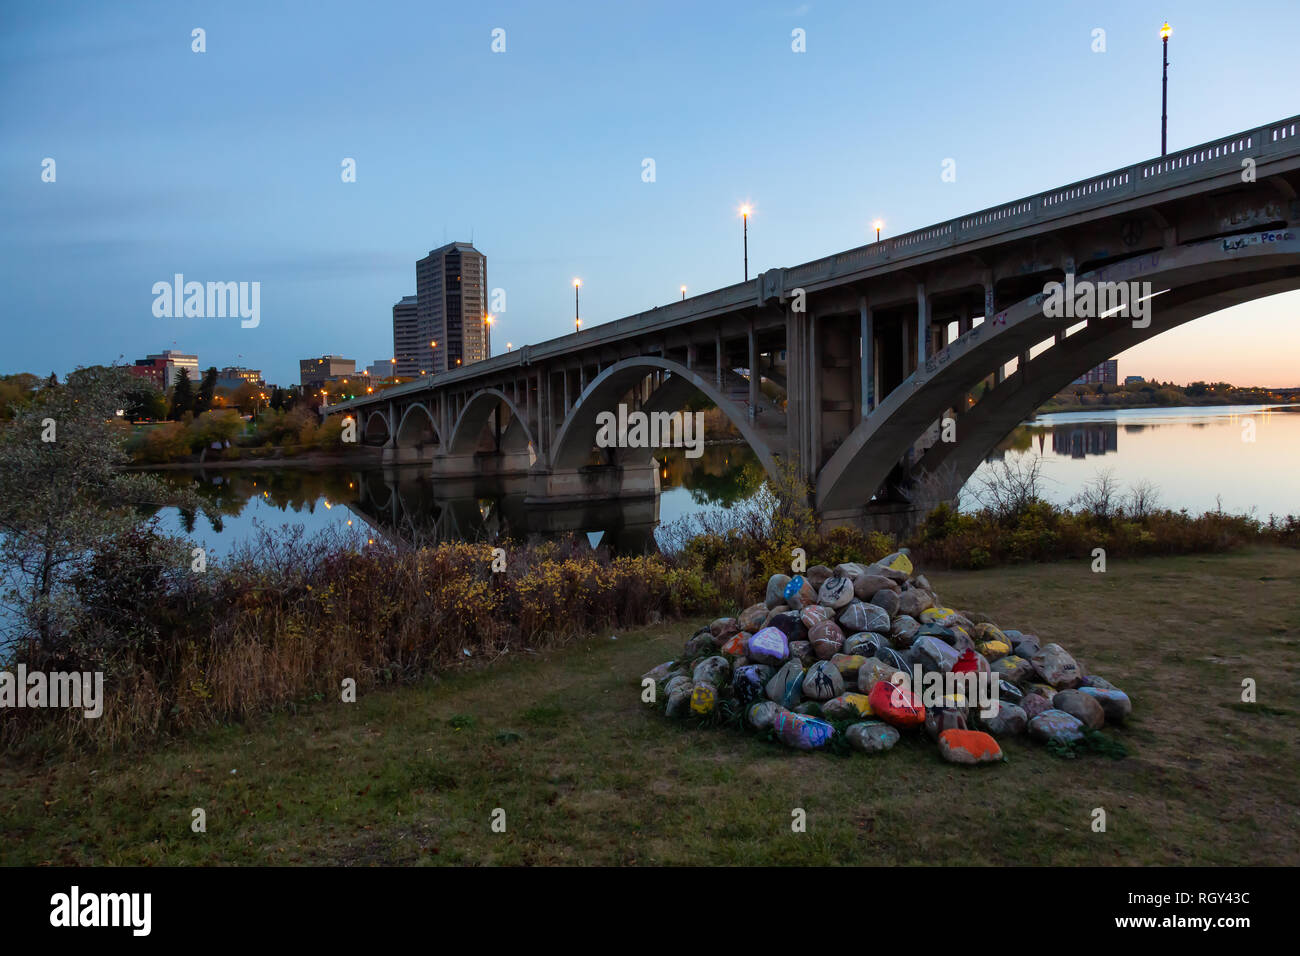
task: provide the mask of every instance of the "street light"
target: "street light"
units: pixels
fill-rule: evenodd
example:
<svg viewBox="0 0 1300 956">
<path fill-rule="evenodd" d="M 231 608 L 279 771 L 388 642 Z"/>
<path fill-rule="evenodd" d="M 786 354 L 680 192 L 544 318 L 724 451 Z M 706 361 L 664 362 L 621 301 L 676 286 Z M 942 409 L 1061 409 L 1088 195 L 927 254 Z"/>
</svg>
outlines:
<svg viewBox="0 0 1300 956">
<path fill-rule="evenodd" d="M 1163 67 L 1162 72 L 1162 106 L 1161 129 L 1161 156 L 1166 155 L 1167 149 L 1167 87 L 1168 65 L 1168 44 L 1172 29 L 1166 20 L 1160 31 L 1162 42 Z"/>
<path fill-rule="evenodd" d="M 484 323 L 484 344 L 485 358 L 490 358 L 490 330 L 494 317 L 491 313 L 485 314 Z"/>
<path fill-rule="evenodd" d="M 579 291 L 582 283 L 580 278 L 574 278 L 573 283 L 575 291 L 575 333 L 580 330 L 579 305 Z"/>
<path fill-rule="evenodd" d="M 747 203 L 741 207 L 741 211 L 743 222 L 744 262 L 744 275 L 746 282 L 748 278 L 747 251 L 747 223 L 748 217 L 752 209 Z"/>
<path fill-rule="evenodd" d="M 687 287 L 683 284 L 681 287 L 681 292 L 682 300 L 686 299 L 686 291 Z"/>
<path fill-rule="evenodd" d="M 880 238 L 881 230 L 883 226 L 883 222 L 878 219 L 873 223 L 876 233 L 876 241 L 879 242 Z"/>
</svg>

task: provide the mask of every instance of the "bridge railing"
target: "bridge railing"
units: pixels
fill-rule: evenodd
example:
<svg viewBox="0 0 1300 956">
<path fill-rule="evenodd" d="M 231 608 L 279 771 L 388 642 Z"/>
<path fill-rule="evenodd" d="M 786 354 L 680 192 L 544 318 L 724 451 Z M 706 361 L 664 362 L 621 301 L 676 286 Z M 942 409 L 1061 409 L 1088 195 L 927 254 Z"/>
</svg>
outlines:
<svg viewBox="0 0 1300 956">
<path fill-rule="evenodd" d="M 1300 150 L 1300 115 L 1269 125 L 1233 135 L 954 219 L 786 269 L 786 291 L 813 281 L 834 279 L 884 262 L 919 255 L 969 240 L 986 238 L 1016 228 L 1107 205 L 1117 199 L 1146 194 L 1242 169 L 1242 161 L 1249 156 L 1257 161 L 1277 153 Z"/>
</svg>

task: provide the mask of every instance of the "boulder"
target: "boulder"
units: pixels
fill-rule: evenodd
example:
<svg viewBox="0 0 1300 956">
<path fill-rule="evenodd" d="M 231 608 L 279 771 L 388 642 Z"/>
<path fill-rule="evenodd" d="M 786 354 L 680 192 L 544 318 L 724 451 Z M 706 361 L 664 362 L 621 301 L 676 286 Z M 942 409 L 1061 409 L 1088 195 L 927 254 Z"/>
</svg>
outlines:
<svg viewBox="0 0 1300 956">
<path fill-rule="evenodd" d="M 874 604 L 854 600 L 845 606 L 840 612 L 838 620 L 848 633 L 867 632 L 888 633 L 891 625 L 889 613 Z"/>
<path fill-rule="evenodd" d="M 852 724 L 845 731 L 845 736 L 853 750 L 865 753 L 877 753 L 889 750 L 900 740 L 899 732 L 890 725 L 878 720 L 870 720 Z"/>
<path fill-rule="evenodd" d="M 905 548 L 884 557 L 877 562 L 876 566 L 904 575 L 904 579 L 913 574 L 914 567 Z"/>
<path fill-rule="evenodd" d="M 990 662 L 995 661 L 1010 654 L 1011 648 L 1007 642 L 995 640 L 989 640 L 976 644 L 976 650 Z"/>
<path fill-rule="evenodd" d="M 1077 691 L 1096 701 L 1102 709 L 1106 719 L 1112 723 L 1123 723 L 1131 712 L 1132 708 L 1131 700 L 1124 692 L 1112 687 L 1089 686 L 1081 688 Z"/>
<path fill-rule="evenodd" d="M 1034 675 L 1034 670 L 1031 662 L 1015 655 L 1007 655 L 991 663 L 991 670 L 1013 684 L 1022 684 L 1030 680 Z"/>
<path fill-rule="evenodd" d="M 887 589 L 880 589 L 870 596 L 869 603 L 882 609 L 891 619 L 899 613 L 900 601 L 899 592 Z"/>
<path fill-rule="evenodd" d="M 770 609 L 786 603 L 784 599 L 784 592 L 791 579 L 785 574 L 774 574 L 768 581 L 766 592 L 765 605 Z"/>
<path fill-rule="evenodd" d="M 913 618 L 920 618 L 925 611 L 933 607 L 933 600 L 929 592 L 919 589 L 909 589 L 900 593 L 897 614 Z"/>
<path fill-rule="evenodd" d="M 737 702 L 743 705 L 757 701 L 764 697 L 766 684 L 774 675 L 773 669 L 766 665 L 752 664 L 736 668 L 732 678 L 732 693 Z"/>
<path fill-rule="evenodd" d="M 712 684 L 705 681 L 697 681 L 693 686 L 690 701 L 690 708 L 693 715 L 700 716 L 706 716 L 713 713 L 717 704 L 717 688 Z"/>
<path fill-rule="evenodd" d="M 1019 656 L 1024 657 L 1028 659 L 1039 652 L 1041 645 L 1038 637 L 1033 635 L 1020 635 L 1020 639 L 1011 641 L 1013 652 Z"/>
<path fill-rule="evenodd" d="M 800 640 L 806 637 L 807 631 L 800 618 L 801 612 L 792 610 L 773 616 L 767 626 L 779 629 L 790 640 Z"/>
<path fill-rule="evenodd" d="M 826 701 L 838 696 L 844 691 L 844 681 L 838 670 L 827 660 L 818 660 L 805 674 L 802 687 L 803 697 L 817 701 Z"/>
<path fill-rule="evenodd" d="M 966 719 L 961 709 L 946 707 L 926 708 L 925 728 L 927 735 L 933 740 L 938 740 L 943 732 L 951 729 L 964 730 L 968 729 Z"/>
<path fill-rule="evenodd" d="M 998 687 L 999 699 L 1012 704 L 1019 704 L 1024 696 L 1024 692 L 1017 686 L 1004 679 L 1000 679 Z"/>
<path fill-rule="evenodd" d="M 764 620 L 763 626 L 770 626 L 771 622 L 777 617 L 783 614 L 789 613 L 792 609 L 783 603 L 777 605 L 769 611 Z"/>
<path fill-rule="evenodd" d="M 1113 690 L 1117 689 L 1108 681 L 1096 675 L 1088 675 L 1081 679 L 1080 687 L 1089 687 Z"/>
<path fill-rule="evenodd" d="M 1052 643 L 1044 646 L 1030 658 L 1035 671 L 1045 682 L 1058 689 L 1072 688 L 1078 684 L 1082 674 L 1075 660 L 1058 644 Z"/>
<path fill-rule="evenodd" d="M 785 634 L 778 627 L 772 626 L 763 629 L 751 636 L 747 648 L 747 656 L 757 663 L 779 666 L 789 658 L 790 654 L 789 642 Z"/>
<path fill-rule="evenodd" d="M 800 613 L 800 622 L 810 631 L 817 625 L 826 621 L 834 620 L 835 614 L 831 609 L 820 604 L 806 605 Z"/>
<path fill-rule="evenodd" d="M 789 645 L 791 657 L 798 660 L 805 668 L 809 666 L 817 659 L 811 641 L 801 640 L 799 641 L 791 641 Z"/>
<path fill-rule="evenodd" d="M 857 675 L 857 684 L 859 691 L 869 694 L 876 684 L 882 681 L 898 684 L 897 675 L 901 675 L 903 679 L 903 686 L 910 686 L 911 680 L 906 672 L 876 658 L 869 658 L 859 669 Z"/>
<path fill-rule="evenodd" d="M 730 678 L 731 664 L 724 656 L 713 656 L 701 661 L 695 666 L 692 677 L 695 684 L 704 683 L 712 684 L 716 689 Z"/>
<path fill-rule="evenodd" d="M 868 695 L 873 714 L 895 727 L 911 727 L 923 724 L 925 720 L 925 709 L 918 698 L 908 690 L 896 686 L 886 681 L 881 681 L 874 686 Z"/>
<path fill-rule="evenodd" d="M 949 627 L 959 622 L 957 611 L 948 608 L 932 606 L 920 611 L 919 620 L 924 624 L 936 624 L 943 627 Z"/>
<path fill-rule="evenodd" d="M 825 581 L 833 576 L 832 570 L 828 567 L 824 565 L 816 565 L 807 570 L 804 575 L 814 589 L 819 591 Z"/>
<path fill-rule="evenodd" d="M 818 595 L 818 603 L 834 611 L 838 611 L 848 605 L 854 598 L 853 582 L 845 577 L 828 577 L 821 585 Z"/>
<path fill-rule="evenodd" d="M 714 648 L 712 636 L 707 629 L 703 629 L 688 640 L 685 644 L 683 652 L 683 657 L 689 660 L 709 651 Z"/>
<path fill-rule="evenodd" d="M 828 722 L 813 717 L 797 714 L 786 709 L 777 713 L 774 724 L 774 729 L 778 738 L 787 745 L 802 750 L 812 750 L 826 745 L 834 734 L 834 729 Z"/>
<path fill-rule="evenodd" d="M 784 707 L 794 707 L 802 700 L 802 685 L 805 674 L 803 667 L 796 661 L 788 661 L 773 676 L 768 682 L 766 688 L 766 695 L 769 700 Z"/>
<path fill-rule="evenodd" d="M 670 717 L 682 716 L 688 711 L 694 687 L 694 683 L 688 677 L 674 677 L 665 687 L 666 696 L 665 714 Z"/>
<path fill-rule="evenodd" d="M 757 730 L 765 730 L 772 727 L 780 706 L 770 701 L 759 701 L 750 705 L 745 712 L 746 722 L 753 728 Z"/>
<path fill-rule="evenodd" d="M 915 639 L 910 652 L 911 659 L 920 664 L 927 671 L 949 672 L 958 661 L 959 655 L 956 649 L 939 638 L 931 636 L 925 636 Z"/>
<path fill-rule="evenodd" d="M 840 672 L 846 683 L 855 682 L 860 669 L 867 661 L 867 657 L 859 654 L 845 654 L 841 653 L 834 655 L 829 661 Z"/>
<path fill-rule="evenodd" d="M 875 657 L 898 670 L 908 673 L 911 669 L 911 664 L 905 657 L 896 650 L 886 647 L 880 647 L 876 649 Z"/>
<path fill-rule="evenodd" d="M 1081 691 L 1069 689 L 1057 693 L 1052 700 L 1053 708 L 1063 711 L 1077 718 L 1090 729 L 1099 730 L 1105 723 L 1105 714 L 1099 702 Z"/>
<path fill-rule="evenodd" d="M 760 603 L 748 607 L 739 615 L 738 622 L 741 630 L 752 634 L 762 628 L 766 623 L 768 611 L 766 604 Z"/>
<path fill-rule="evenodd" d="M 859 632 L 846 637 L 843 652 L 847 654 L 858 654 L 868 657 L 875 656 L 878 649 L 883 648 L 892 648 L 892 644 L 889 638 L 882 634 L 874 632 Z"/>
<path fill-rule="evenodd" d="M 849 562 L 837 565 L 834 570 L 834 574 L 854 580 L 866 572 L 866 566 L 858 563 Z"/>
<path fill-rule="evenodd" d="M 821 702 L 805 700 L 793 708 L 794 713 L 815 717 L 822 717 L 822 707 Z"/>
<path fill-rule="evenodd" d="M 1056 709 L 1047 709 L 1030 719 L 1028 727 L 1031 738 L 1041 743 L 1057 742 L 1062 743 L 1069 743 L 1082 740 L 1084 735 L 1084 724 L 1072 715 Z"/>
<path fill-rule="evenodd" d="M 994 716 L 980 719 L 986 731 L 996 736 L 1013 736 L 1022 734 L 1026 731 L 1029 719 L 1024 709 L 1015 704 L 1004 701 L 999 701 L 998 710 Z"/>
<path fill-rule="evenodd" d="M 676 665 L 676 661 L 668 661 L 659 665 L 642 675 L 642 680 L 649 679 L 657 683 L 666 680 Z"/>
<path fill-rule="evenodd" d="M 810 630 L 809 635 L 814 653 L 819 660 L 828 661 L 836 654 L 840 653 L 844 642 L 844 633 L 834 621 L 825 621 Z"/>
<path fill-rule="evenodd" d="M 822 715 L 829 721 L 852 720 L 872 716 L 868 696 L 860 693 L 846 693 L 825 702 L 822 706 Z"/>
<path fill-rule="evenodd" d="M 1038 694 L 1028 694 L 1020 701 L 1019 705 L 1026 715 L 1028 719 L 1032 719 L 1052 708 L 1050 700 Z"/>
<path fill-rule="evenodd" d="M 746 652 L 746 646 L 750 635 L 743 632 L 739 632 L 730 637 L 720 648 L 723 654 L 729 655 L 735 657 L 743 656 Z"/>
<path fill-rule="evenodd" d="M 896 594 L 900 591 L 900 586 L 897 582 L 886 576 L 873 573 L 869 570 L 854 579 L 854 593 L 857 598 L 865 601 L 881 590 L 888 590 Z"/>
<path fill-rule="evenodd" d="M 741 629 L 738 620 L 732 616 L 725 618 L 719 618 L 710 623 L 709 628 L 715 644 L 720 645 Z"/>
<path fill-rule="evenodd" d="M 1002 761 L 1002 752 L 997 742 L 990 734 L 974 730 L 950 729 L 939 734 L 939 747 L 941 755 L 949 762 L 970 765 Z"/>
<path fill-rule="evenodd" d="M 910 648 L 911 644 L 920 628 L 920 623 L 912 616 L 901 613 L 894 617 L 891 623 L 889 635 L 896 648 L 905 650 Z"/>
<path fill-rule="evenodd" d="M 793 609 L 801 609 L 808 604 L 816 603 L 817 593 L 805 577 L 796 574 L 787 584 L 783 593 L 784 601 Z"/>
</svg>

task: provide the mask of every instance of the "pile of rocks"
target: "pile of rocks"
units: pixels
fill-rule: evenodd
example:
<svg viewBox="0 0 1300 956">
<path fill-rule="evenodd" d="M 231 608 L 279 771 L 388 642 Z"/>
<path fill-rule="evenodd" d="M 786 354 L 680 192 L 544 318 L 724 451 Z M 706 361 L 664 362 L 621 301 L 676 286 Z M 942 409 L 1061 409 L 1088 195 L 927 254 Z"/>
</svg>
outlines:
<svg viewBox="0 0 1300 956">
<path fill-rule="evenodd" d="M 804 751 L 825 747 L 840 732 L 850 748 L 867 753 L 887 752 L 911 728 L 923 728 L 948 761 L 969 764 L 996 762 L 1003 758 L 997 738 L 1027 734 L 1034 741 L 1068 746 L 1107 723 L 1122 723 L 1132 710 L 1129 697 L 1102 678 L 1091 674 L 1062 647 L 1014 629 L 1001 629 L 985 615 L 945 607 L 925 575 L 917 574 L 905 549 L 869 565 L 815 566 L 800 576 L 774 575 L 768 582 L 764 601 L 745 609 L 738 617 L 717 619 L 687 640 L 682 658 L 662 664 L 647 673 L 668 716 L 714 717 L 723 709 L 740 707 L 745 724 Z M 996 693 L 996 710 L 988 699 L 978 708 L 958 692 L 925 706 L 914 679 L 930 674 L 982 677 L 983 685 Z"/>
</svg>

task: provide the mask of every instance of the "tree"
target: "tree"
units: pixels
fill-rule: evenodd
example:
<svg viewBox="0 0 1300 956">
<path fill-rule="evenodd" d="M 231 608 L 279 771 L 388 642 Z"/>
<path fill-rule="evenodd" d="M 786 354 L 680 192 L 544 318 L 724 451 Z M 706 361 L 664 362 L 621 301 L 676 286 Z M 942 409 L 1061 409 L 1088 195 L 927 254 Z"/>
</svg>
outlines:
<svg viewBox="0 0 1300 956">
<path fill-rule="evenodd" d="M 188 369 L 181 368 L 174 388 L 170 413 L 168 417 L 172 420 L 180 420 L 186 412 L 192 412 L 194 404 L 193 387 L 189 377 Z"/>
<path fill-rule="evenodd" d="M 16 407 L 29 400 L 42 381 L 36 376 L 25 372 L 16 374 L 0 376 L 0 422 L 15 414 Z"/>
<path fill-rule="evenodd" d="M 176 501 L 177 496 L 150 475 L 121 473 L 119 466 L 130 462 L 122 447 L 128 428 L 115 417 L 135 382 L 123 369 L 98 366 L 74 370 L 63 386 L 45 388 L 17 410 L 13 422 L 0 431 L 0 594 L 12 615 L 6 629 L 47 650 L 65 631 L 73 606 L 65 584 L 99 547 L 140 523 L 138 509 Z"/>
<path fill-rule="evenodd" d="M 270 402 L 270 408 L 276 411 L 282 411 L 285 401 L 285 396 L 283 390 L 276 386 L 272 391 Z"/>
<path fill-rule="evenodd" d="M 216 387 L 217 371 L 215 367 L 210 367 L 206 372 L 201 382 L 197 396 L 194 401 L 193 410 L 196 416 L 202 414 L 211 409 Z"/>
<path fill-rule="evenodd" d="M 125 394 L 124 413 L 129 421 L 151 420 L 161 420 L 168 416 L 168 403 L 162 391 L 148 381 L 141 379 L 134 379 L 134 383 Z"/>
</svg>

